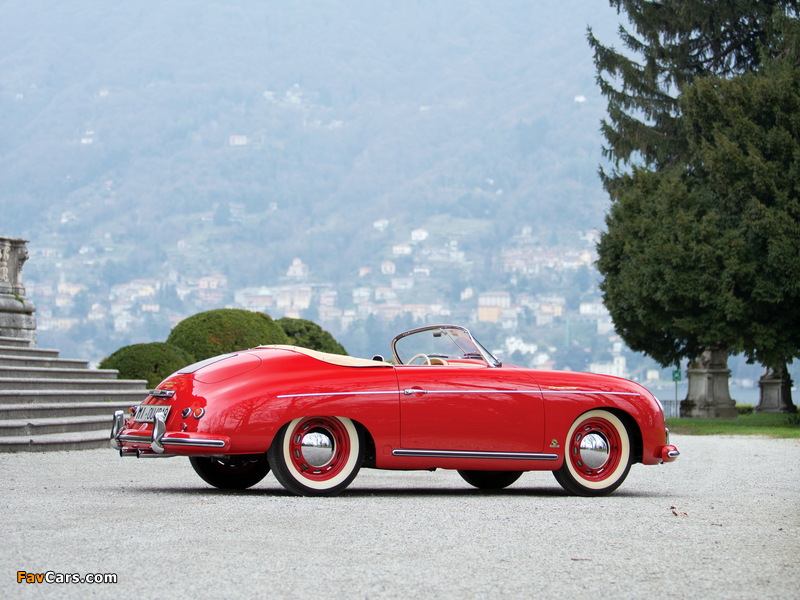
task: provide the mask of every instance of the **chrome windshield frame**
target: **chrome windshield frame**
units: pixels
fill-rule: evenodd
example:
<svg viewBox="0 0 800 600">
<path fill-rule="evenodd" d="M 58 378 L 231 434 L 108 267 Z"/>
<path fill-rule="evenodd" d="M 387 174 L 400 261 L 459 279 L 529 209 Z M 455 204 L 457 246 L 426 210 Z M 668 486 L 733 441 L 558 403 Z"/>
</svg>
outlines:
<svg viewBox="0 0 800 600">
<path fill-rule="evenodd" d="M 467 328 L 455 325 L 433 325 L 414 329 L 402 333 L 398 335 L 392 340 L 391 347 L 392 355 L 396 365 L 404 365 L 397 351 L 396 343 L 407 337 L 428 331 L 437 331 L 456 330 L 462 335 L 466 336 L 478 352 L 488 367 L 496 368 L 501 366 L 502 363 L 485 348 L 472 334 Z M 449 336 L 455 343 L 455 336 Z"/>
</svg>

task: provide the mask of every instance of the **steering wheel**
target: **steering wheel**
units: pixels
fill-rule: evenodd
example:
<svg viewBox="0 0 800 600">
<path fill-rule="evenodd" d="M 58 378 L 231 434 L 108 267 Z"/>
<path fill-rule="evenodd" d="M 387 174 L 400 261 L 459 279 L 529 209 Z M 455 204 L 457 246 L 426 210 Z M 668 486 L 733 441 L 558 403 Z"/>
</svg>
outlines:
<svg viewBox="0 0 800 600">
<path fill-rule="evenodd" d="M 427 355 L 423 353 L 420 353 L 415 355 L 405 364 L 410 365 L 417 359 L 420 358 L 424 359 L 423 360 L 421 364 L 422 365 L 432 365 L 431 360 Z"/>
<path fill-rule="evenodd" d="M 419 358 L 423 359 L 421 365 L 440 365 L 445 366 L 448 364 L 447 361 L 437 356 L 430 357 L 423 353 L 419 353 L 412 357 L 406 364 L 410 365 L 415 360 Z"/>
</svg>

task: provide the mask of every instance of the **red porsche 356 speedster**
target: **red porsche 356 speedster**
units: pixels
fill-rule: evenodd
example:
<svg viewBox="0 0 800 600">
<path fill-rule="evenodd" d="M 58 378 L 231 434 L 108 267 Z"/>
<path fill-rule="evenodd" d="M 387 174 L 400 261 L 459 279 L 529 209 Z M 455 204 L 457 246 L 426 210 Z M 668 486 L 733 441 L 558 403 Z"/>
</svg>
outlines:
<svg viewBox="0 0 800 600">
<path fill-rule="evenodd" d="M 569 493 L 588 496 L 609 494 L 624 481 L 632 463 L 655 464 L 674 461 L 679 453 L 669 442 L 661 405 L 647 389 L 627 380 L 594 374 L 525 369 L 501 363 L 464 328 L 447 325 L 420 328 L 400 334 L 392 342 L 392 360 L 355 358 L 290 346 L 265 346 L 211 358 L 186 367 L 161 382 L 140 405 L 114 414 L 110 445 L 123 456 L 147 457 L 188 456 L 194 469 L 204 481 L 219 488 L 242 489 L 255 485 L 271 471 L 288 492 L 300 495 L 336 495 L 348 486 L 362 467 L 405 470 L 455 469 L 471 485 L 485 489 L 501 489 L 515 482 L 524 471 L 552 471 L 559 484 Z"/>
</svg>

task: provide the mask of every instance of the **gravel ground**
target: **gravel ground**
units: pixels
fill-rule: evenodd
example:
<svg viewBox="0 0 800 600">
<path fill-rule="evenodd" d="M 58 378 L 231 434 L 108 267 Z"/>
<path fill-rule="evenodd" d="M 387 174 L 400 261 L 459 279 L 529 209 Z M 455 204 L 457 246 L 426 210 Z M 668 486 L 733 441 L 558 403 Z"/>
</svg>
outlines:
<svg viewBox="0 0 800 600">
<path fill-rule="evenodd" d="M 649 467 L 635 465 L 623 486 L 610 497 L 590 499 L 565 496 L 550 473 L 528 473 L 504 492 L 488 494 L 468 487 L 455 472 L 398 472 L 363 470 L 343 496 L 322 499 L 289 497 L 270 475 L 252 490 L 233 493 L 208 488 L 194 473 L 186 459 L 121 459 L 111 450 L 47 453 L 0 454 L 0 533 L 0 598 L 182 597 L 215 598 L 549 598 L 578 597 L 630 598 L 791 598 L 800 596 L 800 441 L 758 438 L 672 436 L 683 455 L 674 464 Z M 118 584 L 17 584 L 17 573 L 116 573 Z"/>
</svg>

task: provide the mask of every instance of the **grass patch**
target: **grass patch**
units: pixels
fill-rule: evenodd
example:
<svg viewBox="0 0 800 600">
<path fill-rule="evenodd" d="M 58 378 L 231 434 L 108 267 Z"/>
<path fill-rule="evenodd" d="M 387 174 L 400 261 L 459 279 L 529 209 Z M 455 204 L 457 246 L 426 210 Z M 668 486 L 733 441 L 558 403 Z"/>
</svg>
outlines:
<svg viewBox="0 0 800 600">
<path fill-rule="evenodd" d="M 742 414 L 736 419 L 669 418 L 665 421 L 671 433 L 693 435 L 755 435 L 782 438 L 800 438 L 800 416 L 796 414 L 761 413 L 757 414 Z"/>
</svg>

